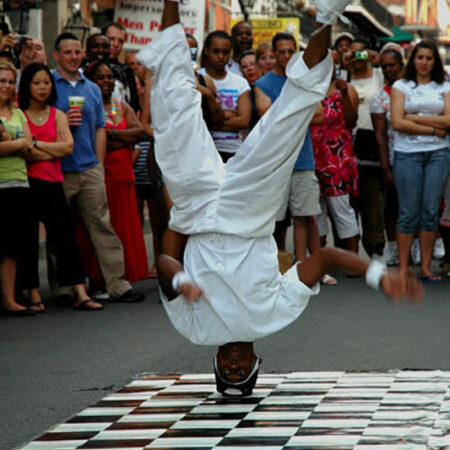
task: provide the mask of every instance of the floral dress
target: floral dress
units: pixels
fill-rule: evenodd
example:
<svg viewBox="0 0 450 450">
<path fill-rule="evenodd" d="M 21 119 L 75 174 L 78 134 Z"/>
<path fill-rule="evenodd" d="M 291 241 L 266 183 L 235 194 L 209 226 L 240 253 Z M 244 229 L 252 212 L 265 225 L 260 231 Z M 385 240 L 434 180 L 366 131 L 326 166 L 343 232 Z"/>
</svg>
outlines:
<svg viewBox="0 0 450 450">
<path fill-rule="evenodd" d="M 355 156 L 353 150 L 352 134 L 350 129 L 345 123 L 342 99 L 338 91 L 327 97 L 322 102 L 324 115 L 324 124 L 319 126 L 311 126 L 312 134 L 316 173 L 320 186 L 321 196 L 325 197 L 342 196 L 348 194 L 351 196 L 358 196 L 358 174 Z"/>
</svg>

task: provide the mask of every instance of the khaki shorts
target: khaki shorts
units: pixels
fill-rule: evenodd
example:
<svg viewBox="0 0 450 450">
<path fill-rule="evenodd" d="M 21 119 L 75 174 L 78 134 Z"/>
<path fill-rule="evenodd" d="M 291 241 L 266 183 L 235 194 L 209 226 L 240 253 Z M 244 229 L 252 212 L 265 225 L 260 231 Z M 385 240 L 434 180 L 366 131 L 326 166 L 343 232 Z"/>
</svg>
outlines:
<svg viewBox="0 0 450 450">
<path fill-rule="evenodd" d="M 320 214 L 320 190 L 318 181 L 314 171 L 306 170 L 294 170 L 290 182 L 286 191 L 281 205 L 277 213 L 277 221 L 280 221 L 284 219 L 288 205 L 293 217 L 300 217 L 315 216 Z"/>
</svg>

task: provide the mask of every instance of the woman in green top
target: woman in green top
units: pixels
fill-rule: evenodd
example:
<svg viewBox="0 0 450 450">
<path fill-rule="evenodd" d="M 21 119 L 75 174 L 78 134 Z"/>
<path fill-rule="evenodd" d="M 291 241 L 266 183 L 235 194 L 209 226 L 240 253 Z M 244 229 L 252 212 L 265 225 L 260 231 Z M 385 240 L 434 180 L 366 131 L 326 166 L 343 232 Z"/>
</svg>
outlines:
<svg viewBox="0 0 450 450">
<path fill-rule="evenodd" d="M 27 251 L 32 245 L 29 239 L 33 236 L 29 231 L 30 221 L 29 194 L 27 172 L 25 160 L 46 160 L 52 157 L 33 147 L 31 134 L 25 116 L 21 110 L 12 106 L 15 95 L 16 75 L 16 69 L 10 63 L 0 62 L 0 165 L 0 202 L 2 213 L 0 223 L 0 281 L 4 315 L 32 315 L 36 312 L 16 302 L 15 291 L 15 285 L 18 261 L 22 265 L 24 277 L 23 285 L 26 289 L 27 267 Z"/>
</svg>

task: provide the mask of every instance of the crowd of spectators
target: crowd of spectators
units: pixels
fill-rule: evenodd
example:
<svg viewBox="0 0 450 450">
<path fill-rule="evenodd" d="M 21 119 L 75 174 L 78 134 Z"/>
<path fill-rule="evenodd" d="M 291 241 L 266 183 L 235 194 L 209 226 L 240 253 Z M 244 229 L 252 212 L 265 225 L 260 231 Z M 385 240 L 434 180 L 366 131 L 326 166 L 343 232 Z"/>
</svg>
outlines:
<svg viewBox="0 0 450 450">
<path fill-rule="evenodd" d="M 138 63 L 135 51 L 124 54 L 125 28 L 116 22 L 89 36 L 84 47 L 76 35 L 63 32 L 54 42 L 55 69 L 49 69 L 43 43 L 36 38 L 9 33 L 0 41 L 0 204 L 6 219 L 0 222 L 0 278 L 3 314 L 29 316 L 46 310 L 39 291 L 39 256 L 40 222 L 45 229 L 48 277 L 57 304 L 85 311 L 101 311 L 104 300 L 130 303 L 142 301 L 145 296 L 131 287 L 134 282 L 158 276 L 156 262 L 171 206 L 171 202 L 155 160 L 151 112 L 152 74 Z M 359 240 L 368 256 L 384 257 L 388 265 L 397 265 L 402 272 L 412 263 L 419 265 L 422 282 L 437 283 L 450 276 L 450 81 L 434 41 L 420 41 L 406 60 L 403 48 L 393 43 L 377 49 L 366 38 L 346 33 L 338 35 L 331 49 L 335 65 L 327 94 L 315 112 L 278 211 L 274 234 L 279 250 L 281 271 L 327 244 L 330 223 L 335 245 L 359 253 Z M 252 26 L 246 22 L 238 22 L 230 34 L 220 30 L 209 33 L 201 48 L 193 35 L 186 35 L 205 121 L 223 162 L 232 158 L 255 125 L 277 99 L 286 80 L 286 69 L 292 56 L 299 50 L 292 34 L 279 32 L 271 41 L 254 46 Z M 153 234 L 153 261 L 148 261 L 143 230 L 146 204 Z M 286 251 L 286 234 L 293 223 L 294 257 Z M 432 273 L 432 257 L 442 259 L 442 273 Z M 325 285 L 338 283 L 330 273 L 321 280 Z"/>
</svg>

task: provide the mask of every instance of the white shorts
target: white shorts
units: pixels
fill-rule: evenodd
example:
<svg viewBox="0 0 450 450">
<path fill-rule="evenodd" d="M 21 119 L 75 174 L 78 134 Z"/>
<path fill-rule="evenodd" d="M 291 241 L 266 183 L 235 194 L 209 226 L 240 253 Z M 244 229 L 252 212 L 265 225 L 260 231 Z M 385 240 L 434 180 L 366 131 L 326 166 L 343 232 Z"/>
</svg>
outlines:
<svg viewBox="0 0 450 450">
<path fill-rule="evenodd" d="M 317 220 L 319 231 L 319 235 L 322 237 L 327 235 L 329 231 L 328 222 L 328 212 L 330 212 L 333 221 L 335 225 L 338 236 L 341 239 L 347 239 L 359 234 L 359 229 L 354 209 L 350 204 L 350 197 L 347 193 L 347 195 L 332 197 L 321 197 L 320 199 L 321 213 L 317 216 Z"/>
</svg>

